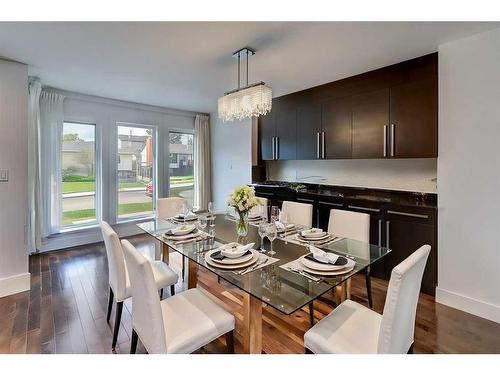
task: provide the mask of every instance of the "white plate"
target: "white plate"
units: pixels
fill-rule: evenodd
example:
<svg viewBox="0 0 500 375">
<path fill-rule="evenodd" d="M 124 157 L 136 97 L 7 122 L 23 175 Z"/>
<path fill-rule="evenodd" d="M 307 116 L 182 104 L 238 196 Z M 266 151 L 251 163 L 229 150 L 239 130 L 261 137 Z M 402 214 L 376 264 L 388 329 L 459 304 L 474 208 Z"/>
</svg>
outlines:
<svg viewBox="0 0 500 375">
<path fill-rule="evenodd" d="M 308 273 L 315 274 L 313 275 L 328 276 L 335 276 L 344 274 L 352 271 L 354 267 L 355 266 L 350 267 L 346 267 L 338 270 L 330 271 L 323 271 L 307 268 L 309 267 L 303 266 L 302 266 L 304 270 Z"/>
<path fill-rule="evenodd" d="M 347 257 L 347 264 L 338 266 L 331 264 L 321 263 L 315 262 L 305 258 L 307 254 L 299 258 L 300 263 L 304 266 L 310 269 L 313 269 L 317 271 L 334 271 L 339 270 L 345 268 L 353 268 L 355 264 L 355 262 Z"/>
<path fill-rule="evenodd" d="M 171 235 L 174 236 L 180 236 L 188 234 L 192 232 L 196 229 L 196 226 L 194 225 L 181 225 L 173 230 L 175 230 L 175 233 Z M 185 227 L 184 229 L 180 229 L 183 227 Z M 169 235 L 168 233 L 167 235 Z"/>
<path fill-rule="evenodd" d="M 232 265 L 237 264 L 244 263 L 248 261 L 253 258 L 255 250 L 251 249 L 250 248 L 251 254 L 245 255 L 238 258 L 227 258 L 227 257 L 223 260 L 217 260 L 210 257 L 210 261 L 220 264 Z M 219 251 L 219 249 L 213 249 L 215 250 L 208 252 L 209 256 L 215 252 Z"/>
<path fill-rule="evenodd" d="M 248 261 L 243 263 L 235 264 L 222 264 L 214 262 L 209 256 L 210 252 L 205 253 L 205 260 L 207 264 L 213 267 L 223 269 L 236 269 L 248 267 L 255 263 L 259 259 L 260 255 L 260 253 L 254 250 L 252 250 L 253 254 L 252 258 Z"/>
<path fill-rule="evenodd" d="M 317 228 L 312 228 L 314 229 L 303 230 L 299 232 L 300 235 L 305 238 L 310 239 L 317 239 L 325 237 L 325 235 L 328 235 L 328 232 L 326 232 Z"/>
<path fill-rule="evenodd" d="M 314 237 L 316 238 L 308 237 L 307 238 L 300 235 L 300 233 L 296 236 L 299 241 L 306 242 L 313 242 L 322 241 L 328 239 L 330 236 L 330 234 L 326 232 L 324 232 L 324 235 L 320 237 Z"/>
<path fill-rule="evenodd" d="M 163 237 L 168 240 L 171 241 L 178 241 L 190 239 L 199 237 L 203 233 L 200 231 L 195 231 L 197 232 L 187 234 L 185 235 L 172 235 L 164 234 Z"/>
<path fill-rule="evenodd" d="M 177 216 L 175 216 L 172 218 L 176 221 L 181 222 L 187 222 L 191 221 L 198 220 L 198 216 L 196 215 L 194 216 L 192 216 L 185 218 Z"/>
</svg>

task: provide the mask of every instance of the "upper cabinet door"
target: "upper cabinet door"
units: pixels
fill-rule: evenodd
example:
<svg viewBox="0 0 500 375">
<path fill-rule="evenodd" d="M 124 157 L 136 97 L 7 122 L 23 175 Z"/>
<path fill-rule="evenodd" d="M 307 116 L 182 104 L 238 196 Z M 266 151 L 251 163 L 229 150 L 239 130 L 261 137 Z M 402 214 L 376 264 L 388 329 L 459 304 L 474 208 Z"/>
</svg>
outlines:
<svg viewBox="0 0 500 375">
<path fill-rule="evenodd" d="M 437 78 L 432 78 L 427 80 L 408 83 L 392 87 L 390 91 L 390 117 L 391 129 L 390 133 L 391 143 L 390 156 L 400 158 L 416 158 L 437 157 L 437 142 L 438 136 L 437 117 L 438 111 Z"/>
<path fill-rule="evenodd" d="M 321 106 L 318 104 L 312 104 L 299 107 L 297 111 L 297 160 L 308 160 L 317 159 L 320 157 L 319 152 L 319 143 L 318 141 L 321 130 Z"/>
<path fill-rule="evenodd" d="M 389 88 L 371 92 L 358 95 L 352 97 L 352 158 L 362 159 L 365 158 L 383 158 L 387 156 L 388 145 L 389 119 L 389 106 L 390 102 L 389 97 Z"/>
<path fill-rule="evenodd" d="M 296 135 L 296 111 L 295 107 L 283 105 L 279 105 L 275 112 L 276 118 L 276 135 L 277 139 L 276 154 L 276 158 L 280 160 L 296 160 L 296 144 L 297 140 Z"/>
<path fill-rule="evenodd" d="M 274 148 L 273 144 L 276 133 L 276 128 L 274 112 L 273 110 L 266 115 L 259 118 L 260 122 L 260 132 L 261 152 L 261 156 L 263 160 L 273 160 L 274 158 L 273 152 Z"/>
<path fill-rule="evenodd" d="M 352 139 L 351 134 L 351 113 L 350 98 L 336 98 L 323 103 L 322 108 L 322 148 L 321 157 L 327 159 L 347 159 L 351 158 Z"/>
</svg>

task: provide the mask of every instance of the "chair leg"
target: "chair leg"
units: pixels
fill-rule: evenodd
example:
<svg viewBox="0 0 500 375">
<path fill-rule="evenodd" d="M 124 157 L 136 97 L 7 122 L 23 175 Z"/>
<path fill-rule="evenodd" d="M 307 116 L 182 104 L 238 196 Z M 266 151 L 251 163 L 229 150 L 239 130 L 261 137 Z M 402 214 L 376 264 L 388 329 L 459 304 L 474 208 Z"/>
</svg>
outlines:
<svg viewBox="0 0 500 375">
<path fill-rule="evenodd" d="M 225 334 L 226 344 L 228 352 L 228 353 L 233 354 L 234 354 L 234 330 L 231 331 Z"/>
<path fill-rule="evenodd" d="M 130 354 L 135 354 L 137 346 L 138 338 L 137 332 L 133 329 L 132 331 L 131 344 L 130 350 Z"/>
<path fill-rule="evenodd" d="M 161 288 L 160 291 L 160 300 L 164 299 L 163 298 L 163 288 Z"/>
<path fill-rule="evenodd" d="M 310 327 L 313 327 L 314 325 L 314 306 L 313 302 L 310 302 L 309 307 L 309 313 Z"/>
<path fill-rule="evenodd" d="M 305 354 L 314 354 L 312 351 L 307 348 L 305 348 Z"/>
<path fill-rule="evenodd" d="M 182 279 L 184 282 L 185 278 L 185 257 L 183 254 L 182 259 Z"/>
<path fill-rule="evenodd" d="M 373 306 L 372 294 L 371 283 L 370 267 L 368 267 L 366 271 L 365 280 L 366 278 L 366 286 L 367 290 L 368 304 L 369 308 L 372 308 Z"/>
<path fill-rule="evenodd" d="M 170 288 L 170 292 L 171 296 L 174 296 L 175 294 L 175 285 L 171 285 Z"/>
<path fill-rule="evenodd" d="M 221 281 L 221 280 L 220 276 L 217 276 L 217 281 L 219 285 Z"/>
<path fill-rule="evenodd" d="M 121 318 L 123 306 L 123 301 L 121 302 L 117 302 L 116 307 L 116 313 L 115 318 L 114 329 L 112 345 L 112 350 L 115 350 L 119 329 L 121 321 Z"/>
<path fill-rule="evenodd" d="M 407 353 L 408 354 L 413 354 L 414 350 L 414 343 L 412 343 Z"/>
<path fill-rule="evenodd" d="M 114 296 L 114 294 L 110 286 L 109 293 L 108 307 L 107 314 L 107 321 L 109 322 L 111 316 L 113 300 Z"/>
</svg>

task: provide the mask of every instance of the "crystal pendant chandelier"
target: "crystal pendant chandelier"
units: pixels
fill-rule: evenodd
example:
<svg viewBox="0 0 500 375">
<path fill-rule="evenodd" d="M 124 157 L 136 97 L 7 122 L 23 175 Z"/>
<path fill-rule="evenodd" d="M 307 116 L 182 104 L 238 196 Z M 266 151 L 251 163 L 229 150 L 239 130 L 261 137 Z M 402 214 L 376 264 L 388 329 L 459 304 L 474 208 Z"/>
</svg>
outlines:
<svg viewBox="0 0 500 375">
<path fill-rule="evenodd" d="M 232 56 L 237 57 L 238 63 L 238 88 L 234 90 L 225 93 L 222 97 L 218 99 L 218 116 L 225 121 L 240 120 L 246 118 L 267 114 L 272 109 L 272 89 L 263 82 L 260 82 L 248 85 L 248 65 L 249 55 L 254 55 L 255 51 L 245 47 L 235 52 Z M 240 88 L 240 62 L 242 53 L 246 54 L 246 86 Z"/>
</svg>

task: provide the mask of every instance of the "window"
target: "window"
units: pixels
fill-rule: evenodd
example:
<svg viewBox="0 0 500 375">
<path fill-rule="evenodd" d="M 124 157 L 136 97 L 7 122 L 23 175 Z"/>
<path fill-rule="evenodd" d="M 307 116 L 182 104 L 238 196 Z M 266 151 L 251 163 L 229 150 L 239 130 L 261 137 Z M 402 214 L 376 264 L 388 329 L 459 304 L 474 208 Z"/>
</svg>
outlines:
<svg viewBox="0 0 500 375">
<path fill-rule="evenodd" d="M 117 217 L 122 220 L 126 219 L 152 215 L 154 211 L 155 181 L 155 129 L 151 127 L 140 126 L 118 125 L 118 155 L 117 159 L 118 193 L 118 210 Z"/>
<path fill-rule="evenodd" d="M 62 218 L 61 222 L 63 227 L 82 226 L 97 223 L 96 200 L 96 141 L 95 125 L 65 122 L 63 125 L 63 138 L 61 163 L 62 167 Z"/>
<path fill-rule="evenodd" d="M 169 167 L 170 175 L 169 185 L 170 187 L 170 196 L 181 197 L 185 198 L 191 206 L 193 205 L 194 195 L 194 154 L 193 150 L 194 140 L 194 135 L 190 133 L 171 132 L 169 133 L 170 161 Z"/>
</svg>

